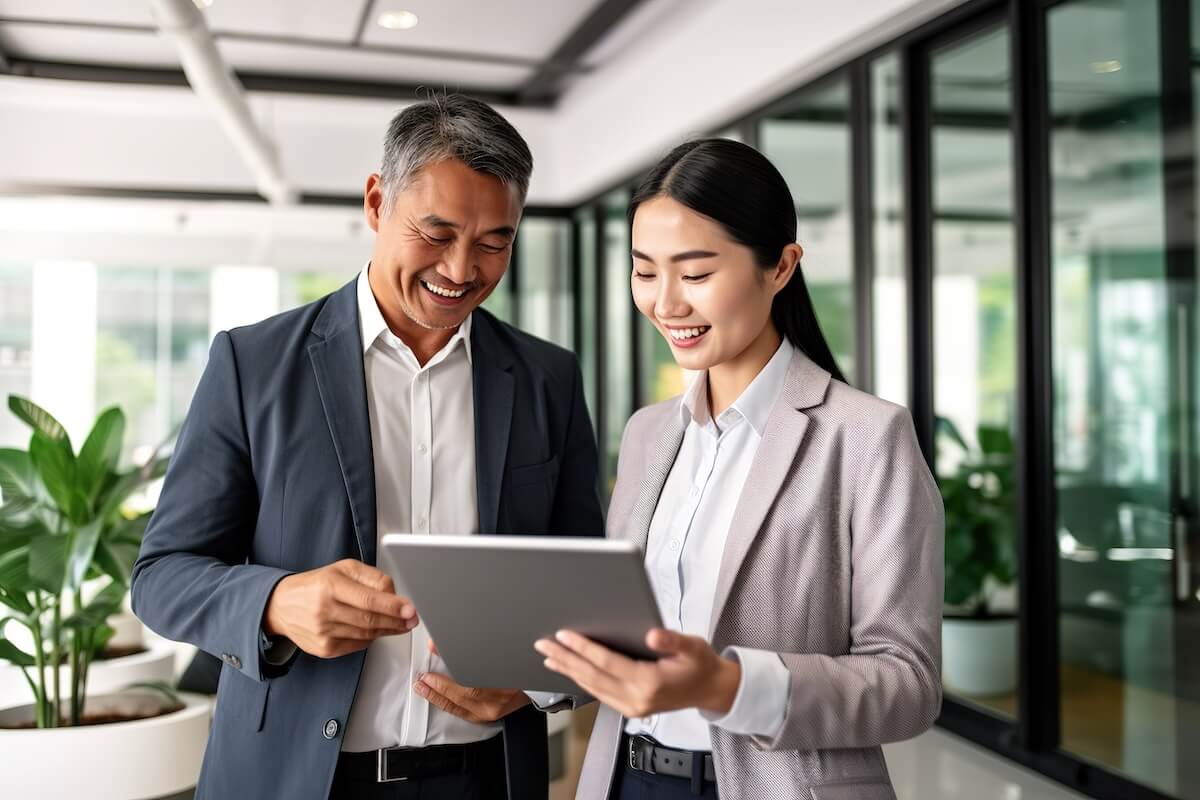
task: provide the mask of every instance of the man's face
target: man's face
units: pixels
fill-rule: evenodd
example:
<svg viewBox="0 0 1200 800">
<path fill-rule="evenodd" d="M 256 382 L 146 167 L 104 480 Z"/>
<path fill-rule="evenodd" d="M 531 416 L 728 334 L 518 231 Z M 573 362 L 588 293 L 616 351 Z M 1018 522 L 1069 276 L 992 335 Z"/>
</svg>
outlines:
<svg viewBox="0 0 1200 800">
<path fill-rule="evenodd" d="M 522 208 L 517 189 L 490 175 L 474 171 L 460 160 L 445 160 L 423 167 L 396 196 L 392 209 L 384 209 L 384 194 L 377 174 L 369 177 L 364 203 L 367 220 L 376 236 L 370 271 L 372 289 L 389 322 L 400 321 L 400 315 L 426 330 L 450 330 L 458 327 L 492 292 L 507 270 Z"/>
</svg>

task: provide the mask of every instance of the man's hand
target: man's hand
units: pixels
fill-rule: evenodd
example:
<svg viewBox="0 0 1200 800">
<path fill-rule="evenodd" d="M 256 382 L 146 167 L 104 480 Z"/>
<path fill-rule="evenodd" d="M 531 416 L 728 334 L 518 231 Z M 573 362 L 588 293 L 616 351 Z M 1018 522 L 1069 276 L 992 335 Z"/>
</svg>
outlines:
<svg viewBox="0 0 1200 800">
<path fill-rule="evenodd" d="M 268 636 L 284 636 L 306 653 L 323 658 L 333 658 L 364 649 L 376 638 L 410 632 L 418 623 L 416 611 L 408 599 L 396 595 L 392 580 L 384 572 L 354 559 L 346 559 L 322 568 L 288 576 L 277 584 L 269 600 L 262 627 Z"/>
<path fill-rule="evenodd" d="M 431 672 L 420 675 L 414 689 L 431 704 L 465 720 L 477 724 L 497 721 L 530 703 L 529 697 L 520 690 L 504 689 L 483 689 L 462 686 L 446 675 Z"/>
</svg>

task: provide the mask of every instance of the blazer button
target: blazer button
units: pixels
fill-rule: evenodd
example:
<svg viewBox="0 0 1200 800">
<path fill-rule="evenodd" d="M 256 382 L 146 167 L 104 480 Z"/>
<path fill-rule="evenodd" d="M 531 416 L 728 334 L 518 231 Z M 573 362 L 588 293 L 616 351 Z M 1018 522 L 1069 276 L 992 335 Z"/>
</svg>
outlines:
<svg viewBox="0 0 1200 800">
<path fill-rule="evenodd" d="M 240 670 L 242 665 L 240 659 L 235 655 L 231 655 L 229 659 L 229 664 L 235 669 Z"/>
<path fill-rule="evenodd" d="M 323 733 L 325 738 L 331 740 L 337 736 L 339 728 L 339 724 L 337 720 L 333 719 L 329 719 L 325 724 Z"/>
</svg>

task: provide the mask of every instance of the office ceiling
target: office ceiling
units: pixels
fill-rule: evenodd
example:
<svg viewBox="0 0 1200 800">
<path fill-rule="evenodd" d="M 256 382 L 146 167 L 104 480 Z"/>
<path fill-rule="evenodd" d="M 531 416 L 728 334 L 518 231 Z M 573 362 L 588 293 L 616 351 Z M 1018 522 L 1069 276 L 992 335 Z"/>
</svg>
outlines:
<svg viewBox="0 0 1200 800">
<path fill-rule="evenodd" d="M 587 58 L 631 16 L 641 0 L 509 0 L 483 3 L 472 0 L 197 0 L 223 57 L 249 90 L 403 98 L 424 87 L 467 91 L 508 105 L 542 105 L 552 102 L 568 80 L 595 66 Z M 160 33 L 147 0 L 109 0 L 103 4 L 81 0 L 0 0 L 0 70 L 22 75 L 137 83 L 179 84 L 184 80 L 174 45 Z M 380 22 L 400 12 L 414 14 L 419 23 L 410 29 L 387 28 Z"/>
</svg>

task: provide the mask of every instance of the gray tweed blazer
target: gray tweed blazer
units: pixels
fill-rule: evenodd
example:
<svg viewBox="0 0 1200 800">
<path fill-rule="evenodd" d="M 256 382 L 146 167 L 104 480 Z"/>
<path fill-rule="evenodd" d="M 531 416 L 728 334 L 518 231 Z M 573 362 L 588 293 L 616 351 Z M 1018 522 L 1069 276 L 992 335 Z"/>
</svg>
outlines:
<svg viewBox="0 0 1200 800">
<path fill-rule="evenodd" d="M 774 738 L 735 735 L 715 726 L 711 728 L 719 794 L 726 799 L 889 800 L 895 799 L 880 744 L 912 737 L 930 728 L 941 708 L 940 633 L 943 589 L 943 513 L 940 493 L 921 454 L 908 410 L 842 384 L 797 350 L 740 496 L 722 558 L 709 637 L 716 650 L 735 645 L 778 651 L 791 676 L 784 725 Z M 607 525 L 608 537 L 630 539 L 645 547 L 651 518 L 685 432 L 677 398 L 639 410 L 626 425 Z M 600 710 L 585 760 L 576 800 L 604 800 L 624 754 L 618 751 L 624 719 L 607 705 Z"/>
</svg>

